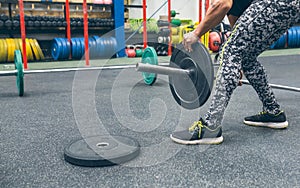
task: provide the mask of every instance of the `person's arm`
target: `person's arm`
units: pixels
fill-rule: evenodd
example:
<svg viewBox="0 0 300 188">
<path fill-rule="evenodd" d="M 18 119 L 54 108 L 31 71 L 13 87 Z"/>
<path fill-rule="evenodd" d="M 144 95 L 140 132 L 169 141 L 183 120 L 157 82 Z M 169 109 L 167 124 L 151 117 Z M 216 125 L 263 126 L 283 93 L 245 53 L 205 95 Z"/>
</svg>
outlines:
<svg viewBox="0 0 300 188">
<path fill-rule="evenodd" d="M 197 27 L 194 32 L 199 38 L 211 29 L 218 25 L 220 23 L 221 23 L 224 18 L 229 10 L 231 9 L 233 2 L 233 0 L 213 0 L 211 3 L 211 4 L 208 9 L 204 18 Z"/>
<path fill-rule="evenodd" d="M 184 35 L 183 44 L 185 48 L 188 52 L 192 52 L 192 44 L 198 41 L 201 36 L 217 25 L 222 22 L 223 19 L 232 6 L 233 0 L 212 0 L 212 2 L 210 6 L 207 11 L 205 18 L 204 18 L 193 32 L 188 33 Z"/>
</svg>

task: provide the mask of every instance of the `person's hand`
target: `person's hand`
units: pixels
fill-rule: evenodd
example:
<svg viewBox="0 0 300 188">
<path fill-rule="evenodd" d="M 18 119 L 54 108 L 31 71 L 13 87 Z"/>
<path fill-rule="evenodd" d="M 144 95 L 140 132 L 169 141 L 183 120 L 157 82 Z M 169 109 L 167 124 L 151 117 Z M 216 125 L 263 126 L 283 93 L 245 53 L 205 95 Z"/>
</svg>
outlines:
<svg viewBox="0 0 300 188">
<path fill-rule="evenodd" d="M 193 44 L 199 41 L 199 37 L 193 32 L 188 32 L 190 33 L 186 33 L 183 38 L 183 43 L 184 47 L 186 50 L 186 51 L 190 52 L 194 51 L 192 49 L 192 44 Z"/>
</svg>

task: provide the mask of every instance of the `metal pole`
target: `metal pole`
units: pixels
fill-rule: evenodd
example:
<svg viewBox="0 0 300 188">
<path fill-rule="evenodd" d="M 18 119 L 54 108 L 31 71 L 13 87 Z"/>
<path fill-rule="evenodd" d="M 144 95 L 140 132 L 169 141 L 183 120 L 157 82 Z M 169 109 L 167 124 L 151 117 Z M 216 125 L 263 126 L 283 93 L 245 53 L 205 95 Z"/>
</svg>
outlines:
<svg viewBox="0 0 300 188">
<path fill-rule="evenodd" d="M 90 65 L 89 60 L 90 60 L 89 55 L 89 47 L 88 30 L 88 18 L 87 1 L 85 0 L 83 0 L 83 9 L 84 25 L 84 33 L 85 49 L 85 56 L 86 66 L 89 66 Z"/>
<path fill-rule="evenodd" d="M 67 26 L 66 27 L 67 31 L 66 35 L 67 33 L 67 38 L 70 44 L 71 44 L 71 32 L 70 17 L 70 11 L 69 0 L 66 0 L 65 5 L 65 13 Z M 70 53 L 70 58 L 69 56 L 70 60 L 72 57 L 72 53 Z"/>
<path fill-rule="evenodd" d="M 146 0 L 143 0 L 143 42 L 144 50 L 147 46 L 147 41 L 148 43 L 147 38 L 147 23 L 146 8 Z"/>
<path fill-rule="evenodd" d="M 171 31 L 171 27 L 172 29 L 171 24 L 171 0 L 168 0 L 168 20 L 169 24 L 168 27 L 170 31 Z M 171 43 L 172 39 L 171 41 L 172 37 L 172 32 L 170 32 L 169 36 L 170 38 L 168 45 L 168 54 L 169 56 L 172 55 L 172 45 Z"/>
<path fill-rule="evenodd" d="M 2 71 L 0 72 L 0 76 L 16 76 L 17 72 L 18 71 L 14 70 L 12 71 Z"/>
<path fill-rule="evenodd" d="M 20 19 L 20 23 L 21 35 L 22 43 L 23 59 L 24 65 L 24 69 L 27 69 L 28 68 L 27 61 L 28 61 L 27 58 L 26 40 L 26 32 L 24 11 L 24 7 L 23 0 L 19 0 L 19 5 Z"/>
<path fill-rule="evenodd" d="M 136 71 L 143 72 L 154 73 L 166 75 L 181 75 L 185 76 L 189 75 L 190 71 L 188 70 L 166 66 L 153 65 L 144 63 L 137 63 L 136 66 Z"/>
<path fill-rule="evenodd" d="M 272 88 L 276 89 L 287 90 L 291 91 L 300 92 L 300 88 L 287 86 L 275 84 L 269 84 Z M 249 81 L 245 80 L 240 80 L 243 84 L 250 85 Z"/>
</svg>

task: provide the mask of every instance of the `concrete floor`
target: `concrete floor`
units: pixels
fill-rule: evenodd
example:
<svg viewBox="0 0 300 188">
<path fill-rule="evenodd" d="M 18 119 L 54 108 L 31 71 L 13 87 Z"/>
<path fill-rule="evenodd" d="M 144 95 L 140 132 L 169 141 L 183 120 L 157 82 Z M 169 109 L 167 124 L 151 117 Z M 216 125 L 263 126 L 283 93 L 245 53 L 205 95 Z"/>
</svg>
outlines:
<svg viewBox="0 0 300 188">
<path fill-rule="evenodd" d="M 274 130 L 263 128 L 248 127 L 242 123 L 243 117 L 258 113 L 261 109 L 261 104 L 252 88 L 245 85 L 236 89 L 226 112 L 223 124 L 224 135 L 224 141 L 221 145 L 211 146 L 184 146 L 173 143 L 169 138 L 170 133 L 178 129 L 189 127 L 192 122 L 198 119 L 198 115 L 204 115 L 207 110 L 210 100 L 203 106 L 196 110 L 184 110 L 177 105 L 172 97 L 168 86 L 167 77 L 160 75 L 156 84 L 151 87 L 144 85 L 141 75 L 133 69 L 124 69 L 60 73 L 25 75 L 25 96 L 21 98 L 17 96 L 14 77 L 1 77 L 0 94 L 0 187 L 146 187 L 300 187 L 300 141 L 299 114 L 300 94 L 295 92 L 279 90 L 274 90 L 276 97 L 288 116 L 290 126 L 284 130 Z M 63 157 L 63 150 L 71 142 L 82 137 L 103 134 L 129 136 L 134 138 L 141 144 L 141 154 L 135 159 L 122 165 L 102 168 L 90 168 L 74 166 L 66 162 Z M 268 73 L 271 83 L 300 87 L 299 63 L 300 55 L 289 55 L 285 56 L 265 56 L 260 58 Z"/>
</svg>

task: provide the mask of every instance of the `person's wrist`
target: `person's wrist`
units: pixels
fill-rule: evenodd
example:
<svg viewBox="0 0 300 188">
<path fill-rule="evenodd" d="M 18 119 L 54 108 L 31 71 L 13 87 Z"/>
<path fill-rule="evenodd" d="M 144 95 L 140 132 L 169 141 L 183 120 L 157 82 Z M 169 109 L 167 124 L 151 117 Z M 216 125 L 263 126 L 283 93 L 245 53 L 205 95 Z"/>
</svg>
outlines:
<svg viewBox="0 0 300 188">
<path fill-rule="evenodd" d="M 197 38 L 200 38 L 200 33 L 196 30 L 194 30 L 193 33 Z"/>
</svg>

